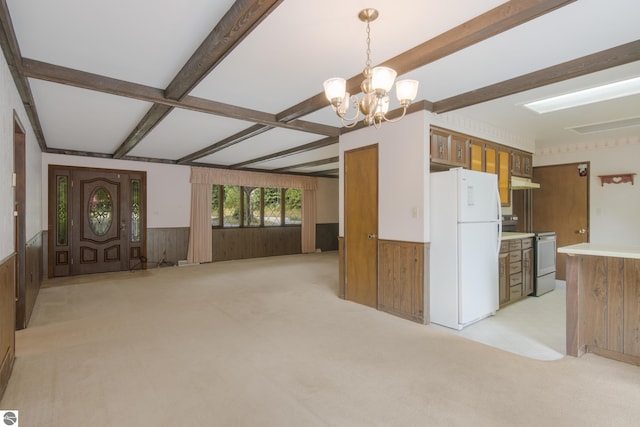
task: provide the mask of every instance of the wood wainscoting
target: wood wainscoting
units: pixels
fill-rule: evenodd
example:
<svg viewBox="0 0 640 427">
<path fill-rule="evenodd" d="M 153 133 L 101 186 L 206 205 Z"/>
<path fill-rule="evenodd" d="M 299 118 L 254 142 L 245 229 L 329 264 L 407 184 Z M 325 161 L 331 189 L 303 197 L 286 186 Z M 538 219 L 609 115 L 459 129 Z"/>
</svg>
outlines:
<svg viewBox="0 0 640 427">
<path fill-rule="evenodd" d="M 345 262 L 346 262 L 345 255 L 345 240 L 343 236 L 338 236 L 338 262 L 339 266 L 338 270 L 339 278 L 339 283 L 338 296 L 343 299 L 347 298 L 345 292 L 346 291 Z"/>
<path fill-rule="evenodd" d="M 429 243 L 379 240 L 378 250 L 379 255 L 378 288 L 378 309 L 403 318 L 424 324 L 429 322 L 429 288 L 428 284 L 429 276 Z"/>
<path fill-rule="evenodd" d="M 296 254 L 301 254 L 301 228 L 297 226 L 279 227 L 214 228 L 212 232 L 213 254 L 213 262 L 220 261 Z"/>
<path fill-rule="evenodd" d="M 0 365 L 0 399 L 6 388 L 13 367 L 15 356 L 15 323 L 16 319 L 15 312 L 15 254 L 0 262 Z"/>
<path fill-rule="evenodd" d="M 42 232 L 38 232 L 31 240 L 27 242 L 26 249 L 25 269 L 26 267 L 25 277 L 24 314 L 24 324 L 17 324 L 17 329 L 23 329 L 27 326 L 35 305 L 36 300 L 42 284 L 44 270 L 42 269 L 44 253 L 43 236 Z M 20 310 L 23 308 L 16 308 Z"/>
<path fill-rule="evenodd" d="M 166 265 L 175 265 L 181 260 L 186 260 L 187 256 L 190 227 L 175 227 L 173 228 L 147 228 L 147 246 L 146 250 L 147 256 L 147 268 L 153 268 Z"/>
</svg>

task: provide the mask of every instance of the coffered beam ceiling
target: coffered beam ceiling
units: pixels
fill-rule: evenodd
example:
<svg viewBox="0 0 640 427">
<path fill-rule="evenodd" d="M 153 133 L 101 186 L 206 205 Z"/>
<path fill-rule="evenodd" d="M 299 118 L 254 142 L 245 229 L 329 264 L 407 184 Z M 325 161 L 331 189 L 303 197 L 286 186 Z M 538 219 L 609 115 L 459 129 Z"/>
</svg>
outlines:
<svg viewBox="0 0 640 427">
<path fill-rule="evenodd" d="M 155 159 L 148 160 L 189 165 L 204 157 L 274 128 L 284 128 L 318 134 L 323 138 L 308 144 L 234 164 L 229 168 L 243 168 L 249 165 L 293 155 L 337 143 L 340 133 L 362 128 L 362 123 L 352 129 L 341 128 L 300 120 L 304 116 L 327 106 L 328 102 L 323 93 L 319 93 L 277 114 L 263 112 L 187 95 L 191 90 L 205 77 L 263 20 L 283 1 L 238 0 L 198 48 L 165 90 L 111 78 L 21 57 L 9 16 L 5 0 L 0 0 L 0 22 L 4 31 L 0 31 L 0 41 L 12 74 L 43 151 L 64 152 L 47 148 L 37 115 L 27 78 L 33 78 L 150 102 L 154 104 L 113 155 L 94 154 L 101 157 L 132 158 L 126 155 L 175 107 L 252 122 L 256 124 L 175 161 Z M 381 64 L 395 68 L 400 75 L 431 63 L 575 1 L 571 0 L 511 0 L 493 9 L 411 49 Z M 520 76 L 509 80 L 435 102 L 422 101 L 411 104 L 410 111 L 427 110 L 439 113 L 450 111 L 634 61 L 640 60 L 640 40 L 624 45 Z M 363 75 L 359 74 L 348 79 L 347 91 L 358 94 Z M 336 161 L 333 157 L 326 162 Z M 296 165 L 284 169 L 300 167 Z"/>
</svg>

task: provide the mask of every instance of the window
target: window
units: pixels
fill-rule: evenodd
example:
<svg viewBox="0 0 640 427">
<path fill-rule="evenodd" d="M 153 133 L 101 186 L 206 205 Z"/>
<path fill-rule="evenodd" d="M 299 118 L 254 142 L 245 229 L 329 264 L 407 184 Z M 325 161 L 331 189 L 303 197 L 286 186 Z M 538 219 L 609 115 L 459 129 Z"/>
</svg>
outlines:
<svg viewBox="0 0 640 427">
<path fill-rule="evenodd" d="M 301 190 L 295 189 L 269 188 L 219 185 L 212 185 L 211 223 L 212 227 L 269 227 L 301 224 L 301 209 L 302 203 Z"/>
</svg>

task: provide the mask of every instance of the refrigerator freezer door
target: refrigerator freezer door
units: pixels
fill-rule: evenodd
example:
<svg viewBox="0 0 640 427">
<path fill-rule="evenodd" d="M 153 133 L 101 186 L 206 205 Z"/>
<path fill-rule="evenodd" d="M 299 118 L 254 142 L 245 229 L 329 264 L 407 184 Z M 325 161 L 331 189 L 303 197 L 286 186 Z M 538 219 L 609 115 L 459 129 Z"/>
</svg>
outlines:
<svg viewBox="0 0 640 427">
<path fill-rule="evenodd" d="M 458 195 L 459 199 L 458 212 L 458 222 L 475 222 L 496 221 L 500 219 L 500 205 L 498 199 L 498 175 L 486 173 L 462 169 L 456 169 L 458 174 L 459 186 Z"/>
<path fill-rule="evenodd" d="M 458 254 L 459 300 L 458 319 L 461 326 L 471 323 L 493 314 L 498 310 L 499 302 L 498 253 L 497 247 L 499 227 L 497 221 L 487 223 L 464 223 L 458 224 Z"/>
</svg>

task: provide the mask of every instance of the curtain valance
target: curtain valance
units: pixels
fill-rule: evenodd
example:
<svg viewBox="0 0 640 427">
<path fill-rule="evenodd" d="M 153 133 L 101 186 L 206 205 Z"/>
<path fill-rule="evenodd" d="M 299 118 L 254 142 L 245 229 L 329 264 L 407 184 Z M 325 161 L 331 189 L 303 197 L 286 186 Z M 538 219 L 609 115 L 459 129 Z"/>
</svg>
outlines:
<svg viewBox="0 0 640 427">
<path fill-rule="evenodd" d="M 313 177 L 255 172 L 221 169 L 198 167 L 191 167 L 191 174 L 190 183 L 229 185 L 234 185 L 275 188 L 294 188 L 306 190 L 317 190 L 317 178 Z"/>
</svg>

